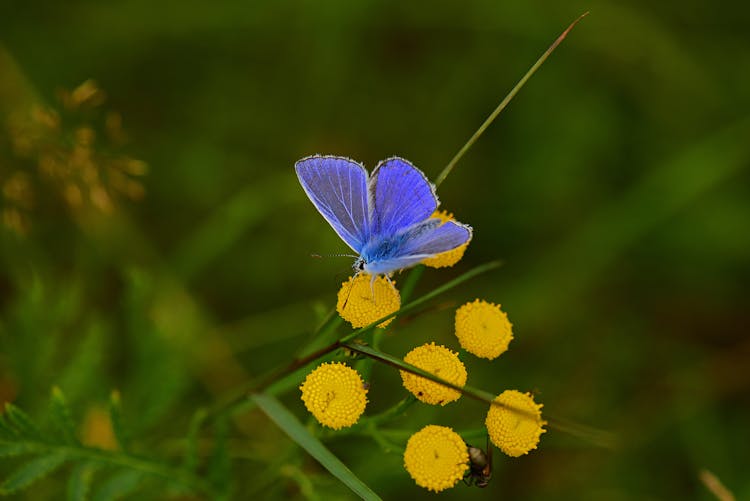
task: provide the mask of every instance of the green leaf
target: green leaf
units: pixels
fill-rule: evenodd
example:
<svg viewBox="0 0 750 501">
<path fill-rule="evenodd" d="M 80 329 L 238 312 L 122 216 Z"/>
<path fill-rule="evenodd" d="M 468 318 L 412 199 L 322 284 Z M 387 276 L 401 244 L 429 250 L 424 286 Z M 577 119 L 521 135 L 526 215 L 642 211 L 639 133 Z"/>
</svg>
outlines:
<svg viewBox="0 0 750 501">
<path fill-rule="evenodd" d="M 33 460 L 27 463 L 6 478 L 2 485 L 0 485 L 0 494 L 5 495 L 14 493 L 27 487 L 36 481 L 39 480 L 53 471 L 70 458 L 66 453 L 57 452 Z"/>
<path fill-rule="evenodd" d="M 12 457 L 20 455 L 38 452 L 38 448 L 35 447 L 31 444 L 26 443 L 22 442 L 8 442 L 6 443 L 0 443 L 0 457 Z"/>
<path fill-rule="evenodd" d="M 301 422 L 275 398 L 266 394 L 254 394 L 251 398 L 266 415 L 298 444 L 318 461 L 333 475 L 363 499 L 368 500 L 377 500 L 382 499 L 365 484 L 345 465 L 335 456 L 315 437 L 304 427 Z"/>
<path fill-rule="evenodd" d="M 122 414 L 121 397 L 119 391 L 113 390 L 110 395 L 109 411 L 112 428 L 116 440 L 122 450 L 127 452 L 128 441 L 129 443 L 128 436 L 124 428 L 122 421 Z"/>
<path fill-rule="evenodd" d="M 0 413 L 0 437 L 10 440 L 16 439 L 18 437 L 18 433 L 5 417 L 4 414 Z"/>
<path fill-rule="evenodd" d="M 76 467 L 73 471 L 69 479 L 67 490 L 67 497 L 68 501 L 85 501 L 88 497 L 93 479 L 94 474 L 97 468 L 95 464 L 87 462 L 84 462 Z"/>
<path fill-rule="evenodd" d="M 220 419 L 216 424 L 215 441 L 214 448 L 209 463 L 209 468 L 208 477 L 210 482 L 217 490 L 220 494 L 222 499 L 227 499 L 230 487 L 231 465 L 227 443 L 229 427 L 226 419 Z"/>
<path fill-rule="evenodd" d="M 192 417 L 186 441 L 186 452 L 184 462 L 184 468 L 190 472 L 194 472 L 198 465 L 198 440 L 201 427 L 207 416 L 207 411 L 204 409 L 199 409 Z"/>
<path fill-rule="evenodd" d="M 110 501 L 119 499 L 130 494 L 136 490 L 143 478 L 143 474 L 139 471 L 127 469 L 129 470 L 122 470 L 115 474 L 102 484 L 93 497 L 91 501 Z"/>
<path fill-rule="evenodd" d="M 78 440 L 76 436 L 76 430 L 74 422 L 72 418 L 72 414 L 66 399 L 59 387 L 55 386 L 52 390 L 50 405 L 50 413 L 53 425 L 61 434 L 65 443 L 72 444 L 79 444 Z"/>
<path fill-rule="evenodd" d="M 42 434 L 35 424 L 31 420 L 27 414 L 12 404 L 6 402 L 5 411 L 5 415 L 7 419 L 7 423 L 17 432 L 20 437 L 27 438 L 40 439 L 42 438 Z"/>
</svg>

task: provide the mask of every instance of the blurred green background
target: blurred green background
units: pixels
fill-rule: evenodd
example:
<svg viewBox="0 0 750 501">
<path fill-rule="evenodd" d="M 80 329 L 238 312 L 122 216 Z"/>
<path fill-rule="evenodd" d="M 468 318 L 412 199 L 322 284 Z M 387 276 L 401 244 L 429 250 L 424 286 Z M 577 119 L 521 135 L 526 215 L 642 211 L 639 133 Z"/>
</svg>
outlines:
<svg viewBox="0 0 750 501">
<path fill-rule="evenodd" d="M 310 259 L 310 254 L 348 250 L 307 200 L 292 170 L 294 161 L 312 153 L 345 154 L 371 167 L 387 156 L 402 155 L 434 178 L 522 74 L 572 20 L 585 10 L 590 12 L 440 187 L 442 206 L 476 229 L 464 260 L 451 270 L 425 270 L 417 296 L 482 262 L 502 258 L 505 266 L 453 290 L 425 314 L 393 324 L 382 349 L 400 357 L 416 345 L 434 340 L 457 350 L 452 311 L 475 296 L 503 304 L 515 328 L 510 350 L 492 363 L 463 353 L 472 385 L 497 393 L 510 388 L 534 392 L 547 414 L 611 431 L 617 440 L 615 448 L 552 428 L 532 454 L 515 460 L 495 451 L 494 479 L 486 490 L 456 485 L 442 499 L 716 499 L 698 478 L 704 468 L 714 473 L 740 499 L 750 499 L 750 338 L 750 197 L 750 8 L 736 1 L 720 6 L 707 2 L 343 2 L 26 2 L 5 0 L 0 7 L 0 179 L 4 219 L 0 232 L 0 398 L 43 418 L 52 385 L 64 389 L 88 442 L 111 447 L 105 416 L 109 392 L 118 388 L 137 449 L 173 456 L 196 408 L 211 407 L 274 367 L 285 365 L 330 308 L 351 264 L 347 259 Z M 352 495 L 256 410 L 236 417 L 230 430 L 234 497 L 350 499 Z M 365 437 L 327 441 L 334 453 L 385 499 L 433 499 L 407 476 L 399 454 L 387 454 Z M 466 398 L 443 408 L 416 405 L 392 427 L 411 432 L 431 423 L 466 429 L 481 428 L 487 408 Z M 394 370 L 378 366 L 372 373 L 368 414 L 387 408 L 406 395 Z M 57 499 L 66 477 L 64 469 L 22 494 L 24 499 Z M 295 389 L 282 399 L 300 419 L 308 419 Z M 0 469 L 4 477 L 18 462 L 3 459 Z M 148 486 L 132 498 L 150 498 Z"/>
</svg>

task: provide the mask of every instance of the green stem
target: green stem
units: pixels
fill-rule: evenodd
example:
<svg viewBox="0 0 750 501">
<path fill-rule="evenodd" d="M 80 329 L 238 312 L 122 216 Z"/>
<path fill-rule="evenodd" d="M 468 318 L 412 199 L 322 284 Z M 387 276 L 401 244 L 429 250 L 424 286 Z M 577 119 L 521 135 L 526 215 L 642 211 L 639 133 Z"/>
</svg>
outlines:
<svg viewBox="0 0 750 501">
<path fill-rule="evenodd" d="M 230 400 L 215 407 L 209 414 L 211 420 L 215 420 L 220 416 L 248 411 L 255 406 L 254 400 L 247 398 L 250 393 L 263 392 L 275 395 L 283 392 L 298 385 L 301 376 L 298 372 L 304 370 L 307 365 L 341 347 L 343 343 L 350 341 L 374 329 L 381 323 L 398 315 L 415 309 L 423 304 L 472 278 L 497 268 L 502 265 L 502 261 L 492 261 L 476 267 L 404 306 L 398 310 L 375 321 L 367 326 L 356 330 L 329 345 L 322 348 L 315 352 L 294 361 L 286 367 L 275 371 L 259 383 L 255 382 L 245 387 L 241 394 Z"/>
<path fill-rule="evenodd" d="M 439 186 L 445 179 L 462 157 L 471 147 L 505 108 L 531 77 L 546 60 L 579 21 L 589 13 L 585 12 L 570 25 L 554 42 L 543 54 L 510 91 L 497 107 L 451 160 L 448 164 L 438 176 L 435 182 L 435 186 Z"/>
</svg>

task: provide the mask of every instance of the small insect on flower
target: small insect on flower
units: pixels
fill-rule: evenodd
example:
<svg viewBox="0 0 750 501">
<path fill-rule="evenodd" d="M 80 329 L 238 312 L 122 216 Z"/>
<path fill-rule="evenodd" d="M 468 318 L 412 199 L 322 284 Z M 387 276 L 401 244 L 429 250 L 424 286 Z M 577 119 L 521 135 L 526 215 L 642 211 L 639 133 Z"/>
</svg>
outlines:
<svg viewBox="0 0 750 501">
<path fill-rule="evenodd" d="M 510 342 L 513 338 L 512 325 L 509 321 L 506 313 L 502 311 L 499 305 L 477 299 L 473 302 L 467 303 L 462 306 L 456 311 L 455 320 L 455 333 L 462 347 L 467 351 L 481 358 L 494 359 L 507 350 Z"/>
<path fill-rule="evenodd" d="M 421 263 L 429 267 L 436 268 L 451 267 L 461 260 L 471 240 L 470 238 L 467 242 L 456 248 L 436 255 L 426 259 Z M 431 217 L 440 220 L 442 225 L 449 221 L 455 221 L 455 220 L 452 214 L 445 211 L 438 210 L 433 213 Z"/>
<path fill-rule="evenodd" d="M 464 476 L 464 483 L 470 486 L 473 485 L 480 488 L 487 487 L 491 478 L 492 470 L 492 447 L 490 444 L 488 435 L 486 443 L 486 453 L 480 448 L 468 445 L 468 450 L 470 465 L 469 469 Z"/>
<path fill-rule="evenodd" d="M 406 470 L 419 486 L 438 492 L 455 486 L 457 482 L 463 478 L 465 473 L 469 468 L 469 455 L 467 447 L 462 438 L 449 427 L 429 425 L 411 436 L 408 440 L 404 454 L 404 465 Z"/>
<path fill-rule="evenodd" d="M 396 311 L 400 308 L 400 295 L 393 282 L 382 276 L 372 279 L 367 273 L 361 273 L 353 276 L 343 283 L 338 293 L 337 310 L 340 316 L 355 328 L 364 327 L 381 318 Z M 381 323 L 378 327 L 385 327 L 394 319 L 390 319 Z"/>
<path fill-rule="evenodd" d="M 355 273 L 366 272 L 371 275 L 389 274 L 418 264 L 425 259 L 460 247 L 471 239 L 472 231 L 470 227 L 453 221 L 444 222 L 432 217 L 439 204 L 435 189 L 422 172 L 405 159 L 394 157 L 384 160 L 369 174 L 361 164 L 345 157 L 313 155 L 300 160 L 294 165 L 300 183 L 313 204 L 345 243 L 359 255 L 354 264 Z"/>
<path fill-rule="evenodd" d="M 529 393 L 524 393 L 514 390 L 506 390 L 494 400 L 502 405 L 491 405 L 485 423 L 492 443 L 509 456 L 516 457 L 526 454 L 537 447 L 541 434 L 545 432 L 543 427 L 546 423 L 541 416 L 542 404 L 536 404 Z"/>
<path fill-rule="evenodd" d="M 404 357 L 404 361 L 456 385 L 461 387 L 467 382 L 467 372 L 465 367 L 458 357 L 458 354 L 441 345 L 437 345 L 433 342 L 415 348 Z M 422 402 L 433 405 L 444 405 L 459 399 L 462 394 L 458 391 L 447 387 L 436 382 L 431 381 L 421 376 L 404 371 L 400 371 L 404 387 Z"/>
<path fill-rule="evenodd" d="M 323 363 L 309 374 L 300 387 L 302 393 L 301 398 L 309 412 L 322 424 L 336 430 L 353 425 L 364 412 L 367 402 L 366 396 L 368 389 L 357 371 L 342 363 Z"/>
</svg>

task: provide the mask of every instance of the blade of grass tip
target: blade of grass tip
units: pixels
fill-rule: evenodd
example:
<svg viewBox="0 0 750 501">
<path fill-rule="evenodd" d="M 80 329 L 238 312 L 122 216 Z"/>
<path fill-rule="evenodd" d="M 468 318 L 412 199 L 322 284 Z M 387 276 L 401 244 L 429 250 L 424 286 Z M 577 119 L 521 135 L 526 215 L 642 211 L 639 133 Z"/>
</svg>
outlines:
<svg viewBox="0 0 750 501">
<path fill-rule="evenodd" d="M 314 436 L 308 430 L 303 424 L 274 397 L 260 393 L 251 397 L 262 411 L 278 426 L 331 473 L 361 498 L 367 500 L 380 500 L 381 498 L 365 484 L 357 476 Z"/>
<path fill-rule="evenodd" d="M 589 14 L 588 10 L 572 22 L 534 64 L 510 91 L 496 108 L 451 160 L 438 176 L 435 182 L 436 187 L 440 185 L 450 173 L 457 163 L 506 107 L 521 89 L 575 26 L 580 21 Z"/>
<path fill-rule="evenodd" d="M 617 436 L 611 432 L 586 425 L 573 422 L 569 420 L 547 414 L 546 419 L 548 423 L 548 427 L 568 434 L 587 441 L 596 446 L 609 449 L 616 449 L 619 444 Z"/>
</svg>

